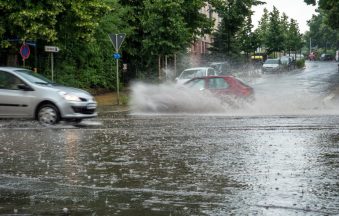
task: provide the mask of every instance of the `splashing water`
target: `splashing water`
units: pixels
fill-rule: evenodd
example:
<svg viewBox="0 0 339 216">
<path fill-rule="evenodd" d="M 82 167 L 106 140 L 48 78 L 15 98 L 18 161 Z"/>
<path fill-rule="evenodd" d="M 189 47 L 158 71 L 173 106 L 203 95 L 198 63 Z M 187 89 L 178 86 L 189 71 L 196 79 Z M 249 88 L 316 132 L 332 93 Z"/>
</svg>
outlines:
<svg viewBox="0 0 339 216">
<path fill-rule="evenodd" d="M 221 101 L 214 97 L 209 94 L 204 94 L 198 90 L 188 88 L 184 86 L 176 85 L 172 83 L 169 83 L 157 85 L 151 84 L 137 83 L 132 86 L 131 104 L 130 104 L 132 111 L 136 113 L 205 113 L 219 113 L 225 111 L 225 105 L 222 104 Z"/>
<path fill-rule="evenodd" d="M 225 101 L 203 91 L 192 89 L 172 83 L 166 83 L 157 85 L 153 84 L 137 83 L 133 84 L 130 105 L 131 109 L 134 114 L 147 113 L 156 113 L 199 114 L 213 114 L 235 116 L 252 116 L 275 115 L 334 115 L 339 114 L 338 106 L 339 102 L 334 94 L 326 91 L 327 86 L 318 80 L 306 80 L 311 76 L 315 76 L 312 71 L 308 74 L 304 71 L 288 74 L 279 75 L 275 74 L 256 76 L 255 80 L 249 80 L 255 92 L 255 101 L 248 103 L 236 98 L 229 98 Z"/>
</svg>

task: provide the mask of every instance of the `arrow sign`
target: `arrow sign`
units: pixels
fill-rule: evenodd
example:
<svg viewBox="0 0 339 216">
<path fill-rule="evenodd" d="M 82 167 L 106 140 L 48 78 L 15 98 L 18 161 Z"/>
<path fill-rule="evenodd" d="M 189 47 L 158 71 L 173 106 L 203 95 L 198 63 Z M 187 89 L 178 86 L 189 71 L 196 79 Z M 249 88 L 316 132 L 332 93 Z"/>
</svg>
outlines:
<svg viewBox="0 0 339 216">
<path fill-rule="evenodd" d="M 59 52 L 60 50 L 58 47 L 54 46 L 46 46 L 44 47 L 46 52 Z"/>
<path fill-rule="evenodd" d="M 114 53 L 113 56 L 114 59 L 120 59 L 121 57 L 122 56 L 118 53 Z"/>
<path fill-rule="evenodd" d="M 116 50 L 120 50 L 119 49 L 121 46 L 122 42 L 123 42 L 126 35 L 125 33 L 114 34 L 112 33 L 108 35 L 110 36 L 109 37 L 112 42 L 113 45 Z"/>
</svg>

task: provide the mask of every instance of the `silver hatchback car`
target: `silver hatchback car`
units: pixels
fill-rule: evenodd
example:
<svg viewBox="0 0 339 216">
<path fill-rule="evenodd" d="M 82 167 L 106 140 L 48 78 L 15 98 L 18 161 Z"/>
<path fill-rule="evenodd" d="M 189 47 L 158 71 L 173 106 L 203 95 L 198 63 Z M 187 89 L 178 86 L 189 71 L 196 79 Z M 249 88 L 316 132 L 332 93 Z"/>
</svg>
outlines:
<svg viewBox="0 0 339 216">
<path fill-rule="evenodd" d="M 96 110 L 97 104 L 93 96 L 89 93 L 83 90 L 64 86 L 56 84 L 39 74 L 23 68 L 5 67 L 0 67 L 0 118 L 30 118 L 37 119 L 42 125 L 52 125 L 57 123 L 61 120 L 80 122 L 83 119 L 88 118 L 92 118 L 97 116 Z"/>
</svg>

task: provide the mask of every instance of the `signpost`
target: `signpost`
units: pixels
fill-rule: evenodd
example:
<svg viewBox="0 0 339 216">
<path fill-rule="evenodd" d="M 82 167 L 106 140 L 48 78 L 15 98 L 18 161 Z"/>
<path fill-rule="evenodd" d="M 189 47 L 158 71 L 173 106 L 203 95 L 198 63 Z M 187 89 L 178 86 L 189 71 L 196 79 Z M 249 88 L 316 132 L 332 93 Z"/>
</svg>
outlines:
<svg viewBox="0 0 339 216">
<path fill-rule="evenodd" d="M 118 106 L 120 104 L 119 99 L 120 98 L 119 91 L 119 64 L 118 60 L 122 57 L 121 56 L 119 53 L 119 49 L 121 46 L 122 42 L 123 42 L 126 35 L 125 33 L 113 34 L 115 33 L 111 33 L 110 32 L 109 37 L 115 49 L 115 53 L 113 54 L 113 58 L 116 59 L 116 68 L 117 92 L 117 102 Z"/>
<path fill-rule="evenodd" d="M 45 47 L 45 52 L 50 52 L 51 54 L 51 69 L 52 77 L 52 81 L 54 81 L 54 60 L 53 53 L 59 52 L 61 50 L 58 47 L 54 46 L 45 46 L 44 49 Z"/>
</svg>

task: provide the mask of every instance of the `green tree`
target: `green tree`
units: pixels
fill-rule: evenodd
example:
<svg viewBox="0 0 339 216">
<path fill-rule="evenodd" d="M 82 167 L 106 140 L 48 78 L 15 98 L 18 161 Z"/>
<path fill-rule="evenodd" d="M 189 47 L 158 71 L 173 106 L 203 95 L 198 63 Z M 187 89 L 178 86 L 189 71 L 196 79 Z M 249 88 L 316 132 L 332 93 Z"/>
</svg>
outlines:
<svg viewBox="0 0 339 216">
<path fill-rule="evenodd" d="M 308 24 L 310 28 L 310 30 L 309 31 L 305 33 L 305 39 L 307 42 L 311 41 L 311 44 L 313 48 L 317 49 L 321 49 L 325 52 L 328 50 L 332 49 L 333 50 L 337 49 L 337 47 L 339 43 L 338 39 L 339 37 L 339 31 L 335 30 L 328 26 L 326 22 L 326 18 L 324 17 L 323 12 L 319 11 L 321 12 L 317 15 L 313 15 L 311 19 Z"/>
<path fill-rule="evenodd" d="M 251 16 L 248 16 L 245 21 L 245 24 L 240 32 L 239 37 L 238 35 L 239 39 L 240 49 L 246 53 L 247 57 L 251 52 L 255 52 L 255 51 L 260 45 L 260 43 L 258 35 L 254 32 L 252 30 L 253 26 L 251 18 Z"/>
<path fill-rule="evenodd" d="M 58 81 L 65 83 L 79 86 L 85 88 L 92 87 L 110 89 L 116 89 L 116 71 L 113 70 L 115 62 L 112 57 L 112 55 L 115 51 L 113 46 L 108 36 L 109 33 L 125 32 L 128 36 L 132 30 L 123 19 L 125 17 L 129 14 L 130 10 L 128 7 L 123 7 L 118 4 L 117 0 L 105 0 L 101 2 L 109 8 L 108 12 L 98 15 L 100 18 L 96 27 L 93 27 L 93 36 L 90 38 L 79 38 L 77 34 L 72 34 L 71 31 L 73 18 L 68 18 L 69 23 L 65 23 L 61 32 L 65 33 L 59 37 L 61 46 L 65 48 L 57 55 L 60 55 L 58 67 Z M 69 28 L 69 33 L 65 30 Z"/>
<path fill-rule="evenodd" d="M 236 36 L 241 29 L 247 17 L 252 14 L 251 8 L 252 6 L 262 4 L 263 2 L 255 0 L 245 0 L 241 1 L 237 0 L 232 0 L 228 1 L 224 1 L 219 4 L 216 10 L 219 15 L 222 19 L 222 20 L 217 30 L 214 34 L 215 41 L 212 45 L 211 51 L 216 54 L 224 54 L 229 57 L 239 54 L 239 47 L 238 40 L 236 40 Z"/>
<path fill-rule="evenodd" d="M 299 29 L 298 24 L 295 19 L 291 19 L 288 27 L 286 41 L 286 51 L 288 51 L 290 55 L 291 50 L 295 52 L 295 55 L 297 51 L 300 51 L 304 44 L 303 41 L 302 34 L 301 34 Z"/>
<path fill-rule="evenodd" d="M 273 11 L 269 13 L 269 21 L 267 38 L 266 39 L 265 44 L 268 54 L 282 51 L 284 48 L 284 30 L 281 23 L 279 12 L 276 7 L 273 7 Z"/>
<path fill-rule="evenodd" d="M 1 30 L 2 28 L 2 45 L 10 45 L 5 41 L 9 38 L 14 37 L 20 38 L 23 41 L 27 39 L 39 39 L 49 42 L 58 40 L 65 33 L 72 34 L 75 39 L 91 39 L 94 33 L 100 19 L 100 15 L 106 14 L 110 8 L 100 0 L 76 1 L 69 0 L 65 1 L 55 1 L 51 0 L 41 1 L 16 1 L 4 0 L 0 2 L 0 11 L 2 15 Z"/>
<path fill-rule="evenodd" d="M 159 55 L 173 54 L 176 52 L 185 51 L 188 46 L 194 41 L 197 36 L 211 31 L 212 27 L 212 20 L 200 13 L 201 7 L 205 5 L 205 0 L 171 0 L 159 1 L 141 0 L 137 1 L 133 0 L 120 0 L 119 2 L 124 6 L 129 6 L 131 9 L 131 14 L 124 20 L 135 29 L 126 40 L 126 51 L 124 61 L 128 62 L 129 68 L 128 72 L 133 77 L 143 77 L 150 78 L 154 77 L 154 72 L 158 69 L 153 65 L 157 65 Z"/>
<path fill-rule="evenodd" d="M 259 22 L 258 28 L 255 31 L 258 36 L 258 37 L 260 44 L 261 47 L 265 48 L 265 44 L 269 29 L 269 12 L 265 7 L 263 13 L 263 14 Z"/>
<path fill-rule="evenodd" d="M 289 20 L 288 16 L 284 13 L 283 12 L 280 19 L 281 27 L 283 30 L 283 43 L 284 41 L 283 48 L 284 52 L 288 52 L 290 50 L 287 47 L 288 34 L 289 24 Z"/>
<path fill-rule="evenodd" d="M 144 12 L 142 19 L 142 25 L 144 33 L 144 37 L 142 41 L 143 45 L 143 53 L 147 55 L 149 59 L 152 59 L 152 56 L 157 56 L 159 60 L 160 57 L 164 55 L 172 54 L 182 49 L 182 47 L 187 47 L 190 41 L 190 33 L 187 27 L 182 15 L 183 13 L 182 8 L 183 0 L 173 0 L 169 1 L 157 0 L 145 0 L 144 3 L 145 7 Z M 161 68 L 161 65 L 158 66 Z M 161 77 L 161 74 L 158 75 Z"/>
<path fill-rule="evenodd" d="M 319 0 L 318 2 L 319 8 L 322 12 L 323 10 L 324 18 L 325 18 L 324 22 L 333 29 L 339 29 L 339 1 L 337 0 Z M 303 0 L 308 4 L 316 5 L 316 0 Z"/>
</svg>

